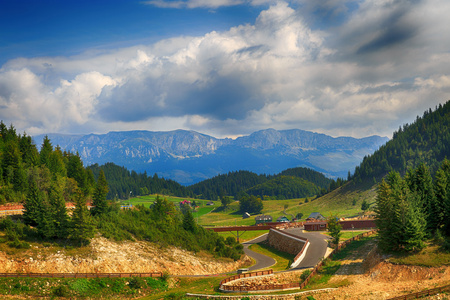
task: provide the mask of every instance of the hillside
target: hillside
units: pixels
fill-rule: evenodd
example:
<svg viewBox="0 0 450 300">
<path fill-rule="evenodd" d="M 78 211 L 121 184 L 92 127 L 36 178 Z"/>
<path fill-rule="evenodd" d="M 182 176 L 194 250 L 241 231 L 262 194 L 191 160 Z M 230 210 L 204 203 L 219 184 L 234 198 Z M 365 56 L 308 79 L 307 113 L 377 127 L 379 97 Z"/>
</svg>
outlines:
<svg viewBox="0 0 450 300">
<path fill-rule="evenodd" d="M 311 169 L 299 167 L 285 170 L 278 174 L 270 175 L 258 175 L 252 172 L 244 171 L 231 172 L 213 177 L 188 187 L 189 191 L 201 198 L 215 200 L 223 196 L 231 196 L 238 200 L 240 194 L 246 193 L 257 196 L 267 196 L 276 199 L 298 198 L 317 195 L 330 187 L 331 180 L 320 173 Z"/>
<path fill-rule="evenodd" d="M 89 246 L 78 248 L 66 248 L 55 245 L 44 245 L 35 242 L 30 250 L 13 251 L 7 248 L 6 251 L 0 251 L 0 272 L 17 273 L 99 273 L 168 272 L 173 275 L 188 275 L 213 274 L 234 271 L 244 264 L 249 263 L 246 259 L 235 261 L 227 259 L 218 260 L 205 252 L 201 255 L 172 246 L 165 247 L 163 252 L 160 245 L 144 241 L 127 241 L 118 243 L 101 237 L 93 238 Z M 0 243 L 0 249 L 4 250 L 2 247 Z"/>
<path fill-rule="evenodd" d="M 89 165 L 96 163 L 100 165 L 111 162 L 137 172 L 157 173 L 161 177 L 174 180 L 185 185 L 193 184 L 220 174 L 224 174 L 238 170 L 246 170 L 260 174 L 275 174 L 292 167 L 301 166 L 310 168 L 323 173 L 331 177 L 346 177 L 349 170 L 358 165 L 364 156 L 372 153 L 389 139 L 375 136 L 359 139 L 348 137 L 340 137 L 336 138 L 322 134 L 299 130 L 282 130 L 266 129 L 235 139 L 220 139 L 192 131 L 179 130 L 167 132 L 133 131 L 125 132 L 110 132 L 106 134 L 72 135 L 48 134 L 48 137 L 64 150 L 68 150 L 74 153 L 78 152 L 85 163 Z M 34 136 L 34 141 L 39 145 L 43 139 L 44 135 Z"/>
<path fill-rule="evenodd" d="M 450 158 L 450 100 L 443 105 L 440 105 L 433 110 L 425 111 L 422 117 L 417 116 L 416 120 L 413 123 L 401 125 L 398 131 L 394 132 L 392 139 L 371 155 L 365 157 L 360 165 L 355 168 L 353 179 L 358 181 L 365 178 L 374 179 L 378 179 L 384 176 L 391 170 L 397 171 L 401 174 L 405 174 L 407 169 L 416 167 L 423 162 L 427 164 L 433 173 L 438 167 L 441 161 L 445 158 Z"/>
</svg>

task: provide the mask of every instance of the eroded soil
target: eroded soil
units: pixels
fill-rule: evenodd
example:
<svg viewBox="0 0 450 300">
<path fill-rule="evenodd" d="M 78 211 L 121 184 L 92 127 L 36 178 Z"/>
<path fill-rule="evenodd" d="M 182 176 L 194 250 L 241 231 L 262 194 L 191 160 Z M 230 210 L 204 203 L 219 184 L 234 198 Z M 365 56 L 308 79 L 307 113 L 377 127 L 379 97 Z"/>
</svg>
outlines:
<svg viewBox="0 0 450 300">
<path fill-rule="evenodd" d="M 19 254 L 10 254 L 0 251 L 0 272 L 11 273 L 89 273 L 119 273 L 142 272 L 167 272 L 173 275 L 198 275 L 223 273 L 235 270 L 250 262 L 248 256 L 237 262 L 227 259 L 218 260 L 205 253 L 195 253 L 172 247 L 161 248 L 154 244 L 146 242 L 122 242 L 118 243 L 110 241 L 105 238 L 99 237 L 92 240 L 90 245 L 77 253 L 76 249 L 67 250 L 63 249 L 55 251 L 52 247 L 47 248 L 34 246 L 30 249 L 23 251 Z"/>
</svg>

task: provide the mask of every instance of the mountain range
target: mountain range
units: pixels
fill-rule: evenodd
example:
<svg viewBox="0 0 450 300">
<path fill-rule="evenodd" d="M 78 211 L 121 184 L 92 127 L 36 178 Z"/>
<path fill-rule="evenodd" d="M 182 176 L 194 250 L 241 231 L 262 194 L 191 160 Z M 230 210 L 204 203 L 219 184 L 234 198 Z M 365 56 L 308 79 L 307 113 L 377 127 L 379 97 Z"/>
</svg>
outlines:
<svg viewBox="0 0 450 300">
<path fill-rule="evenodd" d="M 364 138 L 340 137 L 335 138 L 327 135 L 297 129 L 283 130 L 266 129 L 234 139 L 220 139 L 193 131 L 179 130 L 165 132 L 137 131 L 110 132 L 106 134 L 73 135 L 55 134 L 47 134 L 54 146 L 58 145 L 63 149 L 74 153 L 78 152 L 85 165 L 100 164 L 111 162 L 137 172 L 155 173 L 162 177 L 174 180 L 184 185 L 189 185 L 212 177 L 216 175 L 238 170 L 246 170 L 261 174 L 273 174 L 289 168 L 298 167 L 306 167 L 318 171 L 331 178 L 340 177 L 347 177 L 349 171 L 353 171 L 366 155 L 371 154 L 388 141 L 387 137 L 372 136 Z M 32 137 L 37 146 L 41 145 L 45 134 Z"/>
</svg>

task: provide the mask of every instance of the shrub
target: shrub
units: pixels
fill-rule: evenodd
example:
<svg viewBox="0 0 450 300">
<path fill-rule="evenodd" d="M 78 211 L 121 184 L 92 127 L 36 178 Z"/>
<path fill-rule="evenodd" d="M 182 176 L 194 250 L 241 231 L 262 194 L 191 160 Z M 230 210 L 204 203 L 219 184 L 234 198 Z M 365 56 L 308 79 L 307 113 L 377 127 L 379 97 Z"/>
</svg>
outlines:
<svg viewBox="0 0 450 300">
<path fill-rule="evenodd" d="M 57 297 L 65 297 L 69 296 L 69 290 L 67 286 L 65 285 L 61 285 L 54 288 L 52 294 Z"/>
<path fill-rule="evenodd" d="M 302 273 L 300 277 L 302 283 L 303 282 L 308 278 L 308 277 L 311 273 L 311 270 L 307 269 L 309 270 L 306 270 Z"/>
<path fill-rule="evenodd" d="M 139 289 L 143 288 L 146 284 L 144 280 L 140 277 L 132 277 L 129 282 L 129 287 L 133 289 Z"/>
</svg>

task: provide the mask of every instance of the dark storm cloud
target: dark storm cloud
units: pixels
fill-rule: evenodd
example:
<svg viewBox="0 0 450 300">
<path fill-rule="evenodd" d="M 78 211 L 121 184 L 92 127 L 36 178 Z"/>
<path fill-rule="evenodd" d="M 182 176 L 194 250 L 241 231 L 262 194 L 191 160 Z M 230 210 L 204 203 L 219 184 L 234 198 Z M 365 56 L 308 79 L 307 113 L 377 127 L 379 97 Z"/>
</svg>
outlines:
<svg viewBox="0 0 450 300">
<path fill-rule="evenodd" d="M 403 44 L 417 35 L 418 30 L 417 25 L 411 22 L 403 21 L 402 18 L 407 12 L 408 10 L 406 7 L 401 10 L 395 12 L 384 20 L 380 20 L 379 31 L 378 29 L 376 33 L 376 37 L 360 47 L 356 52 L 358 54 L 366 54 L 384 50 Z"/>
<path fill-rule="evenodd" d="M 139 121 L 158 116 L 180 117 L 186 115 L 204 115 L 218 120 L 233 119 L 239 120 L 244 119 L 249 111 L 262 108 L 263 103 L 254 98 L 253 91 L 238 77 L 223 77 L 216 75 L 209 75 L 209 83 L 195 82 L 191 84 L 167 82 L 156 80 L 149 80 L 137 82 L 132 81 L 122 86 L 106 90 L 100 98 L 102 104 L 98 111 L 99 118 L 109 121 L 119 121 L 128 122 Z"/>
</svg>

